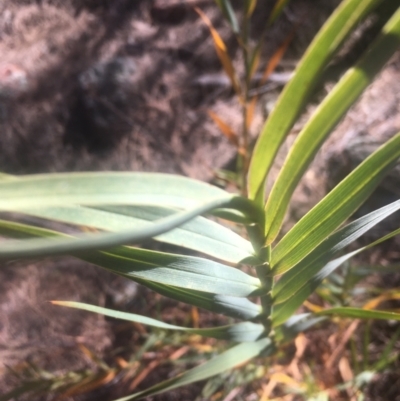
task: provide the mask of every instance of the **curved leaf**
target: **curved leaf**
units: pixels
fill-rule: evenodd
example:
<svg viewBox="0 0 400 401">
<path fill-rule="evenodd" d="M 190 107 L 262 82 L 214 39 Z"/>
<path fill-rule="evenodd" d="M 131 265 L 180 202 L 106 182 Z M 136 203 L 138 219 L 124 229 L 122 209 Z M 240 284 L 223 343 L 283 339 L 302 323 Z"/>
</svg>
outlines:
<svg viewBox="0 0 400 401">
<path fill-rule="evenodd" d="M 400 155 L 400 132 L 372 154 L 338 185 L 321 201 L 298 222 L 282 239 L 273 250 L 271 264 L 274 274 L 280 274 L 290 269 L 301 260 L 322 242 L 338 227 L 364 202 L 377 186 L 383 177 L 395 164 Z"/>
<path fill-rule="evenodd" d="M 277 326 L 283 323 L 295 313 L 295 312 L 302 304 L 317 288 L 321 284 L 323 280 L 336 270 L 341 265 L 356 255 L 388 239 L 400 234 L 400 229 L 398 229 L 370 244 L 357 250 L 344 255 L 328 263 L 317 273 L 313 276 L 294 294 L 286 301 L 273 307 L 272 318 L 273 325 Z"/>
<path fill-rule="evenodd" d="M 263 195 L 265 180 L 277 153 L 287 134 L 301 112 L 309 96 L 314 88 L 323 69 L 336 52 L 345 39 L 357 25 L 359 21 L 381 2 L 381 0 L 344 0 L 328 20 L 314 39 L 300 62 L 292 79 L 286 86 L 276 106 L 264 126 L 255 148 L 249 171 L 249 195 L 251 199 L 257 200 L 259 204 L 264 204 Z M 286 1 L 280 1 L 282 5 Z"/>
<path fill-rule="evenodd" d="M 215 0 L 217 4 L 221 10 L 224 16 L 227 20 L 231 26 L 234 33 L 239 33 L 239 26 L 232 6 L 230 2 L 230 0 Z"/>
<path fill-rule="evenodd" d="M 107 269 L 115 273 L 134 279 L 148 280 L 178 287 L 191 289 L 223 295 L 229 295 L 244 297 L 257 293 L 260 288 L 260 281 L 235 268 L 201 258 L 184 256 L 151 251 L 129 247 L 120 247 L 106 252 L 80 252 L 70 252 L 69 254 Z M 72 239 L 69 236 L 53 231 L 0 220 L 0 232 L 11 236 L 18 235 L 41 236 L 46 238 L 42 242 L 51 244 L 59 238 L 65 240 Z M 7 249 L 7 241 L 0 248 L 0 255 L 6 260 L 10 259 L 8 251 L 1 252 L 2 247 Z M 22 244 L 34 240 L 17 241 Z M 16 258 L 18 258 L 18 254 L 15 250 Z"/>
<path fill-rule="evenodd" d="M 103 204 L 139 204 L 176 207 L 185 209 L 197 207 L 208 200 L 212 200 L 231 197 L 232 195 L 218 188 L 208 184 L 181 176 L 166 174 L 126 172 L 89 172 L 85 173 L 65 173 L 18 176 L 18 180 L 0 180 L 0 191 L 2 195 L 0 201 L 0 209 L 14 211 L 37 207 L 42 208 L 48 206 L 63 206 L 67 204 L 98 205 Z"/>
<path fill-rule="evenodd" d="M 9 242 L 0 246 L 0 259 L 23 258 L 41 256 L 47 256 L 61 254 L 69 254 L 74 252 L 85 251 L 96 249 L 105 249 L 122 244 L 140 242 L 164 233 L 174 228 L 187 222 L 197 216 L 201 214 L 221 206 L 229 206 L 232 202 L 236 202 L 235 198 L 228 199 L 215 200 L 189 211 L 181 212 L 173 214 L 159 220 L 150 226 L 139 229 L 135 229 L 127 230 L 115 233 L 103 233 L 84 235 L 75 238 L 69 237 L 65 237 L 51 241 L 39 239 L 21 242 Z"/>
<path fill-rule="evenodd" d="M 281 277 L 275 285 L 272 291 L 272 296 L 274 300 L 274 304 L 282 303 L 290 298 L 312 277 L 339 252 L 361 236 L 377 224 L 400 209 L 400 200 L 399 200 L 366 215 L 349 224 L 336 232 L 329 237 L 295 266 Z"/>
<path fill-rule="evenodd" d="M 319 106 L 297 138 L 288 155 L 277 179 L 272 189 L 265 208 L 266 220 L 265 232 L 267 245 L 271 244 L 278 235 L 293 193 L 300 180 L 310 163 L 330 132 L 363 91 L 372 81 L 374 77 L 399 47 L 400 43 L 400 9 L 384 27 L 380 36 L 376 39 L 356 66 L 348 71 Z"/>
<path fill-rule="evenodd" d="M 109 231 L 122 231 L 134 227 L 138 229 L 148 227 L 158 220 L 170 216 L 178 211 L 168 208 L 137 206 L 101 206 L 97 208 L 77 207 L 50 207 L 43 209 L 35 209 L 29 214 L 44 218 L 83 226 L 87 226 Z M 253 251 L 251 244 L 231 230 L 217 223 L 202 217 L 198 217 L 172 230 L 155 237 L 157 241 L 191 249 L 211 256 L 230 263 L 236 264 L 252 255 Z"/>
<path fill-rule="evenodd" d="M 193 328 L 189 328 L 168 324 L 161 321 L 144 316 L 136 314 L 117 311 L 84 303 L 65 301 L 51 301 L 52 304 L 72 308 L 74 308 L 100 314 L 118 319 L 125 320 L 163 329 L 183 331 L 192 334 L 197 334 L 205 337 L 209 337 L 224 340 L 228 340 L 238 342 L 253 342 L 259 340 L 262 336 L 264 332 L 264 325 L 247 322 L 243 322 L 236 324 L 211 328 L 199 329 Z"/>
</svg>

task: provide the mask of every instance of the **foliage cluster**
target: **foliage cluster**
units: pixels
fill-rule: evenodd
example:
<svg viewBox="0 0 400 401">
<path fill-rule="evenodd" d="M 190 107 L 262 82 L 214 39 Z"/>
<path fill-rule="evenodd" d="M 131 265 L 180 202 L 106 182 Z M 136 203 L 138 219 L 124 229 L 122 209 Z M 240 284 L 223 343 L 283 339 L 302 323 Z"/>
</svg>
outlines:
<svg viewBox="0 0 400 401">
<path fill-rule="evenodd" d="M 75 236 L 5 219 L 0 220 L 0 233 L 11 239 L 0 244 L 1 261 L 65 254 L 72 255 L 132 280 L 164 296 L 232 318 L 233 324 L 204 329 L 180 327 L 140 315 L 109 310 L 93 305 L 54 300 L 54 304 L 90 311 L 167 330 L 175 330 L 234 342 L 233 346 L 205 363 L 150 388 L 120 399 L 124 401 L 139 399 L 212 377 L 257 357 L 268 357 L 303 331 L 332 316 L 400 320 L 400 314 L 392 311 L 342 306 L 319 310 L 314 313 L 296 314 L 297 310 L 318 287 L 341 266 L 357 254 L 400 233 L 400 228 L 362 248 L 346 253 L 346 247 L 380 222 L 400 209 L 400 200 L 349 223 L 345 223 L 374 190 L 382 178 L 400 159 L 400 132 L 371 155 L 302 218 L 291 230 L 278 240 L 285 214 L 294 191 L 316 153 L 338 122 L 398 48 L 400 41 L 400 8 L 396 5 L 379 35 L 353 67 L 349 69 L 321 103 L 297 137 L 266 200 L 265 185 L 272 164 L 282 143 L 299 116 L 325 68 L 357 25 L 379 6 L 393 0 L 344 0 L 314 39 L 261 131 L 251 158 L 248 132 L 252 103 L 248 95 L 248 84 L 257 69 L 261 45 L 249 49 L 247 37 L 251 17 L 257 2 L 250 0 L 243 1 L 243 22 L 240 26 L 229 0 L 217 0 L 218 4 L 232 27 L 243 50 L 246 69 L 244 80 L 238 78 L 223 42 L 206 17 L 200 13 L 209 26 L 221 61 L 243 106 L 244 125 L 241 137 L 230 136 L 237 143 L 242 174 L 240 183 L 242 195 L 238 196 L 211 185 L 180 176 L 144 173 L 76 173 L 17 176 L 2 175 L 0 182 L 0 210 L 19 213 L 74 225 L 92 227 L 102 232 Z M 126 245 L 151 239 L 197 252 L 200 256 L 159 252 Z M 248 240 L 219 222 L 216 217 L 244 226 Z M 278 1 L 268 24 L 273 22 L 287 1 Z M 220 122 L 223 131 L 228 135 L 228 127 Z M 272 63 L 265 76 L 274 68 Z"/>
</svg>

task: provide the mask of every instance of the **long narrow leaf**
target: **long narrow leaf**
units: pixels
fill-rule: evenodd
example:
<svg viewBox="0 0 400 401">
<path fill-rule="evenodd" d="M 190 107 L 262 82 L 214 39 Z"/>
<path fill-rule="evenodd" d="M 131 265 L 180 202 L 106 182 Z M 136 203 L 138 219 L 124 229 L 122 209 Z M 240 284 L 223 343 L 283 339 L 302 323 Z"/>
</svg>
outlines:
<svg viewBox="0 0 400 401">
<path fill-rule="evenodd" d="M 79 253 L 73 252 L 68 253 L 105 268 L 117 274 L 136 279 L 155 281 L 163 284 L 217 294 L 244 297 L 257 293 L 260 287 L 260 281 L 256 278 L 248 275 L 237 269 L 215 262 L 200 258 L 170 254 L 129 247 L 119 247 L 106 252 L 83 252 Z M 64 240 L 71 240 L 69 236 L 57 232 L 0 220 L 0 233 L 11 235 L 22 234 L 33 236 L 46 237 L 40 241 L 51 243 L 58 240 L 57 237 Z M 4 257 L 8 253 L 3 251 L 3 257 L 8 260 L 10 256 Z M 32 240 L 19 241 L 23 244 Z M 2 246 L 7 248 L 6 243 Z"/>
<path fill-rule="evenodd" d="M 126 172 L 90 172 L 86 173 L 62 173 L 20 176 L 15 180 L 0 180 L 0 209 L 15 211 L 28 208 L 52 206 L 64 206 L 68 204 L 94 205 L 109 204 L 139 204 L 174 207 L 185 209 L 196 207 L 209 200 L 232 196 L 221 189 L 205 183 L 180 176 L 169 174 Z"/>
<path fill-rule="evenodd" d="M 395 320 L 400 321 L 400 314 L 392 312 L 385 311 L 371 310 L 367 310 L 359 308 L 343 307 L 334 308 L 328 309 L 322 311 L 315 314 L 319 316 L 336 315 L 342 317 L 349 317 L 357 319 L 372 319 Z"/>
<path fill-rule="evenodd" d="M 231 317 L 246 320 L 253 319 L 261 314 L 261 307 L 251 302 L 246 298 L 240 298 L 231 296 L 211 294 L 211 293 L 176 287 L 134 277 L 135 281 L 160 294 L 176 300 L 182 302 Z M 61 235 L 59 233 L 49 230 L 21 224 L 10 222 L 0 220 L 0 233 L 15 238 L 24 238 L 31 236 L 51 237 Z M 86 261 L 90 262 L 89 258 L 86 254 Z M 132 279 L 131 275 L 125 277 Z"/>
<path fill-rule="evenodd" d="M 234 296 L 219 295 L 198 291 L 191 289 L 185 289 L 154 282 L 147 280 L 142 280 L 135 278 L 135 281 L 160 294 L 169 298 L 195 306 L 212 312 L 221 314 L 230 317 L 238 319 L 247 320 L 253 319 L 261 315 L 262 311 L 261 306 L 253 303 L 246 298 L 232 297 Z"/>
<path fill-rule="evenodd" d="M 399 200 L 366 215 L 347 225 L 329 237 L 294 267 L 283 275 L 275 285 L 272 291 L 272 295 L 274 300 L 274 304 L 282 303 L 290 298 L 312 277 L 339 252 L 349 245 L 377 224 L 400 209 L 400 200 Z"/>
<path fill-rule="evenodd" d="M 192 209 L 203 205 L 208 202 L 222 200 L 232 200 L 229 209 L 221 209 L 224 213 L 224 218 L 244 222 L 248 224 L 255 223 L 262 224 L 264 217 L 263 211 L 255 206 L 255 204 L 247 199 L 233 195 L 219 188 L 199 181 L 176 175 L 153 173 L 107 172 L 93 173 L 63 173 L 21 176 L 0 180 L 0 210 L 9 211 L 23 211 L 27 213 L 40 208 L 76 205 L 94 206 L 115 205 L 140 205 L 182 209 Z"/>
<path fill-rule="evenodd" d="M 265 180 L 277 153 L 287 134 L 295 122 L 316 84 L 317 80 L 324 68 L 346 38 L 362 18 L 381 2 L 381 0 L 344 0 L 325 24 L 313 41 L 297 68 L 295 75 L 285 88 L 274 110 L 266 122 L 256 145 L 249 172 L 249 195 L 251 199 L 256 199 L 260 205 L 264 205 L 263 196 Z"/>
<path fill-rule="evenodd" d="M 277 0 L 269 18 L 268 22 L 271 24 L 272 23 L 277 19 L 282 12 L 284 8 L 289 2 L 291 0 Z"/>
<path fill-rule="evenodd" d="M 289 299 L 282 303 L 274 306 L 272 316 L 273 325 L 277 326 L 283 323 L 295 313 L 295 312 L 310 295 L 315 291 L 325 278 L 331 274 L 344 263 L 356 255 L 393 237 L 400 234 L 400 229 L 398 229 L 370 244 L 357 250 L 344 255 L 330 262 L 316 274 L 313 276 L 294 294 Z"/>
<path fill-rule="evenodd" d="M 215 313 L 219 313 L 233 318 L 246 320 L 253 319 L 261 314 L 261 306 L 251 302 L 246 298 L 241 298 L 224 295 L 218 295 L 191 289 L 186 289 L 146 280 L 135 277 L 135 281 L 160 294 L 176 300 L 208 310 Z M 49 237 L 57 236 L 61 234 L 54 231 L 18 223 L 0 220 L 0 233 L 15 238 L 24 238 L 32 236 Z M 85 255 L 84 261 L 90 262 L 90 255 L 97 254 L 93 252 L 89 255 Z M 131 275 L 125 277 L 132 279 Z"/>
<path fill-rule="evenodd" d="M 53 207 L 32 210 L 29 214 L 48 219 L 83 226 L 87 226 L 108 231 L 122 231 L 134 228 L 140 229 L 148 227 L 158 220 L 170 216 L 178 211 L 168 208 L 137 206 L 101 206 L 100 210 L 84 207 Z M 155 237 L 157 241 L 179 246 L 197 251 L 230 263 L 236 264 L 252 255 L 253 251 L 250 243 L 226 227 L 202 217 L 196 218 L 172 230 Z"/>
<path fill-rule="evenodd" d="M 217 4 L 220 8 L 224 16 L 227 20 L 231 26 L 234 33 L 239 33 L 239 25 L 235 14 L 232 6 L 230 0 L 215 0 Z"/>
<path fill-rule="evenodd" d="M 103 267 L 115 273 L 137 279 L 148 280 L 172 286 L 223 295 L 245 297 L 258 294 L 261 286 L 259 279 L 248 275 L 240 270 L 201 258 L 162 253 L 127 247 L 120 247 L 119 249 L 98 253 L 88 257 L 82 256 L 83 259 Z"/>
<path fill-rule="evenodd" d="M 125 320 L 163 329 L 172 330 L 183 331 L 190 334 L 196 334 L 207 337 L 238 342 L 253 342 L 259 340 L 263 334 L 264 330 L 264 325 L 247 322 L 243 322 L 236 324 L 211 328 L 199 329 L 189 328 L 168 324 L 158 320 L 137 314 L 122 312 L 84 303 L 64 301 L 51 301 L 52 304 L 72 308 L 78 309 L 100 314 L 118 319 Z"/>
<path fill-rule="evenodd" d="M 154 395 L 181 387 L 192 383 L 210 378 L 233 368 L 263 353 L 271 353 L 274 349 L 272 341 L 268 338 L 265 338 L 253 343 L 245 343 L 237 345 L 221 354 L 213 358 L 209 361 L 184 373 L 178 377 L 167 380 L 138 393 L 118 399 L 117 401 L 124 401 L 137 400 L 145 397 Z"/>
<path fill-rule="evenodd" d="M 307 255 L 347 219 L 368 197 L 372 193 L 383 177 L 395 164 L 400 155 L 400 132 L 370 156 L 339 184 L 320 202 L 299 221 L 283 238 L 273 250 L 271 264 L 275 274 L 283 273 L 291 268 Z"/>
<path fill-rule="evenodd" d="M 140 229 L 132 229 L 114 233 L 104 233 L 85 235 L 75 238 L 68 237 L 57 239 L 51 241 L 39 239 L 21 242 L 8 242 L 0 246 L 0 259 L 23 258 L 64 254 L 70 254 L 74 252 L 85 251 L 93 249 L 105 249 L 122 244 L 131 243 L 137 243 L 149 239 L 166 232 L 187 222 L 197 216 L 218 207 L 229 205 L 230 201 L 222 200 L 216 200 L 191 210 L 174 214 L 163 218 L 150 226 L 144 227 Z"/>
<path fill-rule="evenodd" d="M 196 11 L 202 19 L 204 23 L 208 26 L 213 39 L 216 52 L 225 72 L 228 76 L 235 91 L 240 94 L 241 90 L 239 80 L 225 44 L 221 37 L 206 14 L 198 8 L 195 8 Z M 227 2 L 227 0 L 218 0 L 220 1 Z M 234 16 L 234 13 L 231 14 Z"/>
<path fill-rule="evenodd" d="M 375 76 L 398 48 L 400 44 L 400 8 L 384 27 L 381 34 L 369 48 L 365 55 L 354 68 L 350 69 L 320 105 L 309 121 L 298 136 L 287 157 L 284 165 L 273 187 L 265 208 L 266 218 L 266 245 L 271 244 L 278 235 L 293 193 L 300 180 L 310 163 L 330 132 L 363 91 L 372 81 Z"/>
</svg>

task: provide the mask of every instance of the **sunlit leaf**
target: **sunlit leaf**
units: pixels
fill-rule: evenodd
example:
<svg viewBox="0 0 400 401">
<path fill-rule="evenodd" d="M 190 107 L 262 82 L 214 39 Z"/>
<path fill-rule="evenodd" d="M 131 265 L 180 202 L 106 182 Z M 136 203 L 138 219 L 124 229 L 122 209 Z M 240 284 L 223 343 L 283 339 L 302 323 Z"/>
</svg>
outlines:
<svg viewBox="0 0 400 401">
<path fill-rule="evenodd" d="M 283 273 L 291 268 L 308 254 L 353 214 L 375 189 L 384 176 L 395 164 L 400 155 L 400 132 L 389 141 L 379 148 L 362 163 L 294 226 L 282 239 L 273 250 L 271 264 L 275 274 Z"/>
<path fill-rule="evenodd" d="M 344 255 L 328 263 L 317 273 L 308 279 L 306 283 L 294 294 L 284 302 L 273 307 L 272 319 L 274 327 L 283 323 L 292 316 L 295 312 L 310 295 L 315 291 L 325 278 L 326 278 L 344 263 L 356 255 L 393 237 L 400 234 L 400 228 L 390 233 L 368 245 L 357 250 Z"/>
<path fill-rule="evenodd" d="M 374 41 L 365 54 L 355 67 L 349 70 L 319 106 L 299 135 L 291 148 L 272 190 L 265 208 L 266 218 L 266 244 L 271 244 L 279 233 L 287 209 L 294 191 L 301 178 L 318 150 L 324 142 L 327 136 L 349 108 L 357 99 L 362 92 L 372 81 L 375 76 L 398 48 L 400 44 L 400 9 L 384 27 L 380 36 Z"/>
<path fill-rule="evenodd" d="M 273 111 L 263 127 L 255 148 L 249 172 L 249 195 L 251 199 L 256 199 L 260 205 L 264 205 L 264 186 L 267 175 L 278 151 L 286 136 L 304 107 L 310 94 L 313 90 L 323 69 L 332 58 L 343 42 L 360 20 L 379 4 L 381 0 L 344 0 L 316 36 L 298 66 L 295 74 L 282 93 Z"/>
<path fill-rule="evenodd" d="M 381 208 L 362 217 L 347 225 L 336 232 L 329 237 L 289 271 L 282 275 L 275 285 L 272 291 L 272 295 L 274 299 L 274 303 L 277 304 L 285 301 L 292 297 L 297 291 L 327 263 L 338 253 L 382 221 L 400 209 L 400 200 Z"/>
<path fill-rule="evenodd" d="M 138 228 L 147 227 L 158 220 L 170 216 L 178 211 L 174 209 L 157 207 L 135 206 L 102 206 L 95 208 L 79 207 L 53 207 L 31 210 L 30 214 L 43 218 L 84 226 L 92 227 L 113 232 L 126 230 L 134 227 Z M 202 217 L 198 217 L 184 224 L 154 238 L 158 241 L 179 246 L 201 252 L 224 261 L 236 264 L 252 255 L 253 251 L 250 243 L 229 229 L 208 219 Z"/>
</svg>

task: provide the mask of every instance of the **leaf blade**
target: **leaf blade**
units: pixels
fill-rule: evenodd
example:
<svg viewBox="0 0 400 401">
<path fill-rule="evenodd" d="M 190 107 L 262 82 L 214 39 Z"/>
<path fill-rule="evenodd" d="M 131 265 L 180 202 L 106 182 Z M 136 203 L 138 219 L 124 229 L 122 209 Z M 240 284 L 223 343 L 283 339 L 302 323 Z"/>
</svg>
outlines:
<svg viewBox="0 0 400 401">
<path fill-rule="evenodd" d="M 272 317 L 273 325 L 277 326 L 285 322 L 301 305 L 316 289 L 321 284 L 323 280 L 336 270 L 341 265 L 356 255 L 374 246 L 379 244 L 388 239 L 400 234 L 400 229 L 398 229 L 370 244 L 357 250 L 344 255 L 327 263 L 321 270 L 308 280 L 306 284 L 304 285 L 286 301 L 273 307 Z"/>
<path fill-rule="evenodd" d="M 347 0 L 342 2 L 317 35 L 300 62 L 294 76 L 284 89 L 273 112 L 265 123 L 255 148 L 249 171 L 249 196 L 260 204 L 264 204 L 263 197 L 264 183 L 273 161 L 284 139 L 296 120 L 315 84 L 316 79 L 343 42 L 360 20 L 372 9 L 379 4 L 381 0 Z"/>
<path fill-rule="evenodd" d="M 243 322 L 236 324 L 203 329 L 190 328 L 168 324 L 158 320 L 141 315 L 113 310 L 97 306 L 84 303 L 67 301 L 51 301 L 52 304 L 86 311 L 101 314 L 110 317 L 138 323 L 158 328 L 169 330 L 183 331 L 192 334 L 197 334 L 205 337 L 209 337 L 224 340 L 228 340 L 238 342 L 253 342 L 259 340 L 264 331 L 264 327 L 260 324 L 256 324 L 249 322 Z"/>
<path fill-rule="evenodd" d="M 321 316 L 336 315 L 342 317 L 349 317 L 357 319 L 374 319 L 393 320 L 400 321 L 400 314 L 394 312 L 374 310 L 368 310 L 359 308 L 343 307 L 339 307 L 335 308 L 328 309 L 315 314 Z"/>
<path fill-rule="evenodd" d="M 400 44 L 400 12 L 397 12 L 384 27 L 381 34 L 373 43 L 359 62 L 347 72 L 319 106 L 308 122 L 297 137 L 274 184 L 265 208 L 266 220 L 266 245 L 271 244 L 279 233 L 287 209 L 294 191 L 307 168 L 326 138 L 337 123 L 362 92 L 372 81 L 374 77 L 397 49 Z"/>
<path fill-rule="evenodd" d="M 321 201 L 302 218 L 282 239 L 273 250 L 271 263 L 274 274 L 280 274 L 290 269 L 307 255 L 348 218 L 367 198 L 371 194 L 385 174 L 393 167 L 400 155 L 400 132 L 373 153 L 339 184 Z"/>
<path fill-rule="evenodd" d="M 400 209 L 400 200 L 399 200 L 366 215 L 347 225 L 333 234 L 329 237 L 295 266 L 284 274 L 282 276 L 275 285 L 272 291 L 272 296 L 274 300 L 274 304 L 278 304 L 287 300 L 295 294 L 301 287 L 305 285 L 310 277 L 312 277 L 337 254 L 373 227 Z"/>
</svg>

